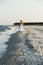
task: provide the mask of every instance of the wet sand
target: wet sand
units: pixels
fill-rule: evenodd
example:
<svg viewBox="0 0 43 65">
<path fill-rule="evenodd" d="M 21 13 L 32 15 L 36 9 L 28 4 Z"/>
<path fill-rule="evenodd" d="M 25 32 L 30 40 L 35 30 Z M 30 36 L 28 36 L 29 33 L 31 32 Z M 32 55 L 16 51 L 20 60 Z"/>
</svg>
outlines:
<svg viewBox="0 0 43 65">
<path fill-rule="evenodd" d="M 43 56 L 38 54 L 38 52 L 36 55 L 37 50 L 33 44 L 31 42 L 32 39 L 29 39 L 28 35 L 29 37 L 29 32 L 32 30 L 28 30 L 30 31 L 28 32 L 24 33 L 26 32 L 20 33 L 22 32 L 17 32 L 11 35 L 11 38 L 9 38 L 9 41 L 8 41 L 4 44 L 8 45 L 7 50 L 3 56 L 4 57 L 0 58 L 0 65 L 43 65 Z"/>
</svg>

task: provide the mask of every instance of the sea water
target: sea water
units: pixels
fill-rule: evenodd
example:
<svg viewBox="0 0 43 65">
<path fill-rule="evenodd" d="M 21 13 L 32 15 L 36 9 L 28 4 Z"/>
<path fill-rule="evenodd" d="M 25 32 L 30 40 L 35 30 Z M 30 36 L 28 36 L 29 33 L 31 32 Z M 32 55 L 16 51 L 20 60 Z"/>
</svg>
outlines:
<svg viewBox="0 0 43 65">
<path fill-rule="evenodd" d="M 7 46 L 5 43 L 8 41 L 9 41 L 10 35 L 16 32 L 17 31 L 16 27 L 12 26 L 0 26 L 0 57 L 2 57 L 5 52 L 7 49 L 6 50 Z"/>
<path fill-rule="evenodd" d="M 39 45 L 42 50 L 43 53 L 43 26 L 37 26 L 39 25 L 35 26 L 36 25 L 32 26 L 24 26 L 26 30 L 26 31 L 28 34 L 28 39 L 32 40 L 31 41 L 31 43 L 36 44 L 34 43 L 38 44 L 39 44 Z M 15 31 L 18 31 L 18 27 L 14 26 L 0 26 L 0 56 L 1 58 L 7 49 L 5 48 L 9 47 L 5 44 L 8 40 L 9 42 L 10 35 L 17 32 Z"/>
</svg>

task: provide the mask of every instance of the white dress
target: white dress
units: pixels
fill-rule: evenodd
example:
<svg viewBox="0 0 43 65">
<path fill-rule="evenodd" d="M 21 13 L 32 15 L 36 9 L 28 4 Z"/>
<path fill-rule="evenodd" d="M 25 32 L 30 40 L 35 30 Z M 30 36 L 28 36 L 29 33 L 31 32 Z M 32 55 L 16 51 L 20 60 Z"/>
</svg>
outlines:
<svg viewBox="0 0 43 65">
<path fill-rule="evenodd" d="M 23 31 L 24 29 L 23 25 L 21 24 L 19 27 L 19 31 Z"/>
</svg>

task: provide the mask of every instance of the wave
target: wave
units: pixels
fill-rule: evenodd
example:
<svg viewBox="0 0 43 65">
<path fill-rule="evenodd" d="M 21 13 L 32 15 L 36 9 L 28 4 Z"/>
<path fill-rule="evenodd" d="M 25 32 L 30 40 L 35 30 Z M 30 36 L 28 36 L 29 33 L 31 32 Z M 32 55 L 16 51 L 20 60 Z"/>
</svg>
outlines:
<svg viewBox="0 0 43 65">
<path fill-rule="evenodd" d="M 40 44 L 43 45 L 43 33 L 42 32 L 43 31 L 43 26 L 27 26 L 25 28 L 26 29 L 26 32 L 25 33 L 27 33 L 28 32 L 28 39 L 30 39 L 31 40 L 31 42 L 35 48 L 35 49 L 37 49 L 37 44 L 39 48 Z M 7 45 L 3 44 L 9 40 L 11 34 L 16 33 L 18 31 L 18 27 L 15 26 L 9 26 L 10 29 L 7 29 L 5 31 L 2 32 L 0 32 L 1 35 L 0 35 L 0 57 L 3 56 L 4 53 L 5 53 L 5 51 L 8 50 L 6 49 L 7 48 Z M 42 52 L 41 50 L 40 52 Z M 39 30 L 40 29 L 40 31 Z M 23 40 L 24 41 L 24 39 Z M 41 30 L 42 30 L 42 31 Z M 31 45 L 30 45 L 31 46 Z"/>
<path fill-rule="evenodd" d="M 17 31 L 16 27 L 12 26 L 10 26 L 10 29 L 6 29 L 5 31 L 1 32 L 0 33 L 0 57 L 2 57 L 5 52 L 7 49 L 6 50 L 7 46 L 5 43 L 9 40 L 11 34 L 15 33 Z"/>
<path fill-rule="evenodd" d="M 0 25 L 0 32 L 2 32 L 6 30 L 10 30 L 10 26 L 2 25 Z"/>
</svg>

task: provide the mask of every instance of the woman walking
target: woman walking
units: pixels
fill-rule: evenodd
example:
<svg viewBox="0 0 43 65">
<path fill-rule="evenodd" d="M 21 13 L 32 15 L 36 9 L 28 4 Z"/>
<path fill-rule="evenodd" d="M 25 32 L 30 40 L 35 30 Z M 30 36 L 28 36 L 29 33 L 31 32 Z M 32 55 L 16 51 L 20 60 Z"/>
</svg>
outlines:
<svg viewBox="0 0 43 65">
<path fill-rule="evenodd" d="M 24 31 L 23 21 L 21 20 L 20 19 L 19 31 L 22 32 Z"/>
</svg>

